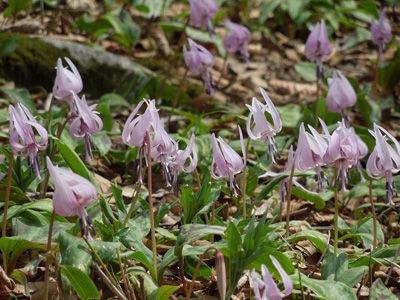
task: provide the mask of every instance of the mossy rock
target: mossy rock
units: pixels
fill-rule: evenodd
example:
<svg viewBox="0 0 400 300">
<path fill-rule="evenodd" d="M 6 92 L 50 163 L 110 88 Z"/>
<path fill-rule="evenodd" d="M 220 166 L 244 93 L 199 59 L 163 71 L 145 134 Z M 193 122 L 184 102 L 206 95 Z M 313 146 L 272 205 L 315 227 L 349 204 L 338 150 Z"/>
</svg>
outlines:
<svg viewBox="0 0 400 300">
<path fill-rule="evenodd" d="M 69 57 L 77 67 L 82 77 L 84 84 L 84 93 L 91 97 L 98 97 L 106 93 L 115 92 L 125 97 L 130 101 L 134 101 L 143 91 L 146 86 L 154 76 L 154 73 L 126 57 L 116 55 L 105 51 L 101 49 L 82 45 L 74 42 L 35 37 L 19 34 L 0 33 L 0 44 L 11 38 L 15 39 L 17 43 L 17 47 L 15 51 L 7 55 L 0 57 L 0 77 L 12 80 L 18 85 L 29 88 L 41 87 L 51 92 L 56 72 L 55 67 L 57 58 L 62 57 Z"/>
</svg>

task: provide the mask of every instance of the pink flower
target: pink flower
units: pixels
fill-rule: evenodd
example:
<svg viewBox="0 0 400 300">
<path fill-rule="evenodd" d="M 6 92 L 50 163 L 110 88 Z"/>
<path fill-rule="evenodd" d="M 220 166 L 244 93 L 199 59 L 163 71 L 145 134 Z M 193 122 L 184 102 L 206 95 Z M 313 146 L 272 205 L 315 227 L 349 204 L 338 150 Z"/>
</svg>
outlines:
<svg viewBox="0 0 400 300">
<path fill-rule="evenodd" d="M 343 119 L 339 124 L 339 126 L 333 133 L 330 139 L 327 150 L 324 156 L 324 160 L 326 164 L 331 165 L 336 167 L 338 171 L 337 178 L 341 177 L 343 190 L 345 188 L 348 180 L 347 173 L 350 168 L 358 164 L 359 160 L 365 155 L 366 151 L 366 146 L 359 137 L 355 133 L 353 128 L 347 128 Z"/>
<path fill-rule="evenodd" d="M 204 47 L 196 43 L 192 39 L 188 39 L 189 43 L 190 50 L 187 50 L 186 45 L 183 46 L 183 50 L 184 58 L 187 68 L 192 72 L 194 76 L 199 76 L 202 78 L 205 87 L 208 94 L 213 94 L 213 82 L 210 74 L 208 69 L 214 65 L 215 61 L 214 56 Z"/>
<path fill-rule="evenodd" d="M 353 88 L 345 76 L 343 76 L 341 72 L 336 69 L 333 73 L 333 78 L 328 79 L 329 88 L 326 100 L 327 110 L 334 112 L 341 112 L 355 104 L 357 100 L 357 96 Z"/>
<path fill-rule="evenodd" d="M 373 43 L 377 45 L 379 49 L 379 53 L 381 57 L 385 48 L 392 38 L 392 31 L 391 26 L 385 15 L 384 11 L 382 10 L 380 14 L 379 22 L 373 19 L 371 23 L 371 29 L 372 39 Z"/>
<path fill-rule="evenodd" d="M 142 100 L 135 108 L 132 112 L 125 124 L 123 130 L 122 135 L 122 139 L 125 144 L 129 146 L 134 146 L 138 148 L 138 158 L 139 162 L 137 171 L 138 173 L 138 182 L 142 183 L 142 160 L 145 155 L 146 148 L 151 142 L 151 135 L 154 135 L 156 129 L 160 121 L 159 115 L 157 110 L 155 106 L 155 100 Z M 147 107 L 143 114 L 139 114 L 139 110 L 145 102 Z"/>
<path fill-rule="evenodd" d="M 246 27 L 236 23 L 229 21 L 231 20 L 225 20 L 225 26 L 229 29 L 230 33 L 225 36 L 224 40 L 224 44 L 226 51 L 231 53 L 240 52 L 240 53 L 245 61 L 248 61 L 250 56 L 247 49 L 248 44 L 251 39 L 251 33 Z"/>
<path fill-rule="evenodd" d="M 178 176 L 180 172 L 191 173 L 196 169 L 198 161 L 198 157 L 197 152 L 195 148 L 195 137 L 193 133 L 187 147 L 183 150 L 178 150 L 175 156 L 170 160 L 169 165 L 170 171 L 172 175 L 172 185 L 176 191 L 177 187 Z"/>
<path fill-rule="evenodd" d="M 65 57 L 66 62 L 70 66 L 71 70 L 63 67 L 61 58 L 58 58 L 57 63 L 57 72 L 53 88 L 53 94 L 56 99 L 65 101 L 69 102 L 72 101 L 72 93 L 77 94 L 82 91 L 83 87 L 83 83 L 80 74 L 75 66 L 69 58 Z"/>
<path fill-rule="evenodd" d="M 390 204 L 393 204 L 393 196 L 395 192 L 395 189 L 393 181 L 393 174 L 398 172 L 400 169 L 400 145 L 396 139 L 387 131 L 383 128 L 375 124 L 374 125 L 374 131 L 370 133 L 375 137 L 376 145 L 369 158 L 367 162 L 367 172 L 370 177 L 379 178 L 385 177 L 387 184 L 387 199 Z"/>
<path fill-rule="evenodd" d="M 228 178 L 230 183 L 230 188 L 233 195 L 237 196 L 238 185 L 235 180 L 235 175 L 239 173 L 243 170 L 245 166 L 246 156 L 242 132 L 239 126 L 238 127 L 243 156 L 243 158 L 241 158 L 220 136 L 217 140 L 214 133 L 212 135 L 211 140 L 213 151 L 213 159 L 211 167 L 211 174 L 214 179 Z"/>
<path fill-rule="evenodd" d="M 49 157 L 46 157 L 47 166 L 50 176 L 50 178 L 54 186 L 53 205 L 55 212 L 59 215 L 67 217 L 77 216 L 80 218 L 81 222 L 82 235 L 88 236 L 88 229 L 91 225 L 91 221 L 87 213 L 85 208 L 97 198 L 97 193 L 95 188 L 91 182 L 67 169 L 58 167 L 53 165 Z"/>
<path fill-rule="evenodd" d="M 202 28 L 206 27 L 213 35 L 214 29 L 212 25 L 211 20 L 215 15 L 218 9 L 218 7 L 215 0 L 189 0 L 191 10 L 190 15 L 190 21 L 191 25 L 198 28 Z"/>
<path fill-rule="evenodd" d="M 74 101 L 76 108 L 76 112 L 75 117 L 71 124 L 70 129 L 70 134 L 75 138 L 84 138 L 85 158 L 87 161 L 92 160 L 91 142 L 90 139 L 91 135 L 101 130 L 103 126 L 103 123 L 101 119 L 98 115 L 99 114 L 95 109 L 97 105 L 88 106 L 84 95 L 81 99 L 74 92 L 73 94 Z"/>
<path fill-rule="evenodd" d="M 153 131 L 159 121 L 159 117 L 158 112 L 155 106 L 155 100 L 141 100 L 132 112 L 125 124 L 122 134 L 122 138 L 124 143 L 130 146 L 135 146 L 140 148 L 146 144 L 146 135 Z M 144 103 L 148 106 L 143 114 L 138 114 L 139 110 Z"/>
<path fill-rule="evenodd" d="M 45 128 L 37 122 L 35 118 L 23 104 L 18 104 L 15 109 L 12 105 L 9 106 L 10 124 L 10 142 L 14 155 L 18 154 L 29 157 L 29 162 L 32 169 L 35 172 L 36 176 L 40 178 L 39 158 L 38 151 L 47 149 L 48 139 L 48 134 Z"/>
<path fill-rule="evenodd" d="M 330 42 L 328 36 L 324 19 L 315 25 L 312 29 L 310 34 L 306 42 L 305 49 L 305 54 L 308 59 L 313 62 L 320 64 L 326 58 L 331 55 L 333 50 L 333 46 Z"/>
<path fill-rule="evenodd" d="M 254 140 L 260 140 L 267 143 L 269 152 L 270 152 L 273 161 L 275 164 L 275 155 L 277 151 L 274 138 L 277 133 L 281 131 L 282 127 L 282 123 L 279 114 L 271 100 L 264 89 L 260 88 L 260 90 L 266 104 L 263 104 L 256 99 L 258 98 L 253 98 L 252 105 L 246 105 L 250 112 L 249 117 L 248 115 L 246 126 L 249 137 Z M 271 118 L 272 123 L 266 118 L 265 113 L 268 113 Z"/>
<path fill-rule="evenodd" d="M 279 263 L 274 257 L 270 255 L 270 259 L 271 259 L 274 266 L 278 272 L 283 282 L 284 288 L 285 288 L 284 293 L 280 291 L 271 274 L 268 270 L 265 265 L 261 265 L 262 281 L 258 276 L 254 269 L 251 274 L 253 285 L 254 296 L 256 300 L 281 300 L 285 297 L 291 294 L 293 288 L 293 284 L 291 279 Z"/>
<path fill-rule="evenodd" d="M 298 171 L 303 172 L 311 169 L 315 169 L 317 173 L 319 191 L 322 191 L 323 185 L 323 173 L 321 167 L 325 165 L 324 156 L 328 147 L 329 137 L 319 134 L 312 126 L 308 125 L 308 127 L 312 134 L 306 132 L 303 122 L 300 127 L 300 130 L 297 148 L 295 156 L 295 167 Z M 325 124 L 321 119 L 320 121 L 325 125 Z"/>
</svg>

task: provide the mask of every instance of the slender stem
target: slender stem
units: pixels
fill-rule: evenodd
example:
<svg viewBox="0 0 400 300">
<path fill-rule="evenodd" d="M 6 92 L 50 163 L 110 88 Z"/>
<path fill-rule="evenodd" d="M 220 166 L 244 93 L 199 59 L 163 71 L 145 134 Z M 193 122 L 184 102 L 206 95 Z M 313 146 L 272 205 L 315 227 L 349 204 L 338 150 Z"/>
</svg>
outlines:
<svg viewBox="0 0 400 300">
<path fill-rule="evenodd" d="M 151 140 L 149 134 L 147 134 L 147 155 L 148 169 L 147 167 L 148 173 L 148 194 L 149 192 L 148 199 L 150 217 L 151 233 L 151 246 L 153 254 L 153 261 L 155 272 L 156 275 L 157 273 L 157 249 L 155 233 L 155 228 L 154 211 L 152 195 L 152 178 L 151 157 Z"/>
<path fill-rule="evenodd" d="M 289 236 L 290 220 L 290 213 L 291 199 L 292 189 L 293 179 L 295 164 L 293 163 L 288 181 L 288 188 L 286 200 L 287 205 L 286 206 L 286 231 Z"/>
<path fill-rule="evenodd" d="M 184 26 L 182 30 L 182 34 L 181 34 L 179 39 L 178 42 L 177 47 L 179 51 L 182 46 L 184 42 L 184 38 L 186 35 L 186 29 L 189 24 L 190 18 L 188 17 L 185 22 Z"/>
<path fill-rule="evenodd" d="M 47 169 L 46 173 L 45 178 L 43 185 L 42 192 L 41 190 L 40 198 L 44 198 L 48 188 L 49 178 L 49 173 Z M 71 118 L 71 116 L 68 116 L 62 125 L 58 127 L 57 133 L 56 136 L 58 140 L 60 138 L 62 133 L 65 128 L 66 125 Z M 51 161 L 53 160 L 57 149 L 56 144 L 54 144 L 51 152 L 49 157 Z"/>
<path fill-rule="evenodd" d="M 338 223 L 339 209 L 339 205 L 338 192 L 336 179 L 337 175 L 337 168 L 335 168 L 334 173 L 334 255 L 337 256 L 338 246 Z"/>
<path fill-rule="evenodd" d="M 83 237 L 83 239 L 86 243 L 94 257 L 103 269 L 107 276 L 113 283 L 115 286 L 119 286 L 117 287 L 122 290 L 118 283 L 118 282 L 114 277 L 109 271 L 107 268 L 107 267 L 99 256 L 98 254 L 87 239 L 86 237 Z"/>
<path fill-rule="evenodd" d="M 10 196 L 11 192 L 11 186 L 12 172 L 14 157 L 12 150 L 10 153 L 8 169 L 6 185 L 6 192 L 4 205 L 3 212 L 2 234 L 2 237 L 6 237 L 7 231 L 7 213 L 9 205 Z M 6 267 L 3 268 L 7 271 Z"/>
<path fill-rule="evenodd" d="M 370 177 L 369 184 L 369 198 L 371 206 L 372 215 L 373 219 L 373 246 L 372 250 L 376 249 L 377 245 L 377 219 L 375 206 L 372 195 L 373 183 L 372 177 Z"/>
<path fill-rule="evenodd" d="M 187 297 L 191 297 L 193 291 L 194 285 L 194 283 L 197 277 L 197 275 L 200 269 L 201 265 L 202 262 L 209 251 L 214 250 L 217 252 L 220 251 L 219 249 L 214 246 L 210 246 L 212 247 L 207 248 L 199 258 L 198 262 L 197 262 L 195 270 L 193 273 L 192 278 L 187 295 L 185 296 Z"/>
<path fill-rule="evenodd" d="M 187 298 L 189 296 L 185 293 L 187 293 L 187 289 L 185 276 L 184 263 L 184 258 L 181 254 L 179 257 L 179 274 L 182 284 L 182 289 L 184 296 L 185 294 Z"/>
<path fill-rule="evenodd" d="M 301 276 L 300 269 L 298 269 L 298 274 L 300 287 L 302 298 L 304 300 L 305 300 L 305 297 L 303 287 L 302 280 Z"/>
<path fill-rule="evenodd" d="M 51 251 L 51 247 L 52 237 L 54 222 L 55 214 L 55 210 L 53 209 L 50 219 L 48 236 L 47 247 L 47 254 L 45 268 L 44 287 L 44 293 L 45 297 L 44 300 L 47 300 L 48 298 L 49 287 L 50 267 L 52 258 Z"/>
<path fill-rule="evenodd" d="M 122 223 L 122 228 L 124 228 L 131 217 L 132 214 L 135 208 L 135 204 L 136 204 L 138 197 L 139 199 L 141 185 L 142 184 L 138 183 L 136 184 L 136 188 L 134 192 L 135 193 L 132 198 L 131 205 Z"/>
<path fill-rule="evenodd" d="M 128 300 L 122 292 L 114 286 L 114 285 L 106 275 L 101 269 L 97 263 L 93 263 L 93 265 L 95 269 L 98 274 L 102 279 L 107 286 L 118 298 L 119 299 L 124 300 Z"/>
<path fill-rule="evenodd" d="M 245 155 L 244 164 L 243 177 L 242 194 L 243 215 L 243 218 L 246 219 L 247 217 L 246 197 L 247 183 L 247 155 Z M 249 152 L 250 144 L 251 139 L 249 138 L 247 139 L 246 148 L 246 153 L 248 153 Z"/>
<path fill-rule="evenodd" d="M 130 292 L 129 285 L 127 280 L 127 276 L 126 275 L 124 266 L 123 266 L 119 251 L 117 248 L 116 254 L 117 252 L 117 257 L 118 261 L 121 271 L 123 283 L 125 288 L 126 294 L 129 300 L 132 300 L 132 297 Z"/>
<path fill-rule="evenodd" d="M 321 66 L 317 65 L 317 73 L 316 90 L 316 94 L 315 113 L 315 126 L 313 127 L 317 128 L 319 123 L 318 119 L 319 115 L 320 99 L 321 78 L 320 77 L 320 67 Z"/>
</svg>

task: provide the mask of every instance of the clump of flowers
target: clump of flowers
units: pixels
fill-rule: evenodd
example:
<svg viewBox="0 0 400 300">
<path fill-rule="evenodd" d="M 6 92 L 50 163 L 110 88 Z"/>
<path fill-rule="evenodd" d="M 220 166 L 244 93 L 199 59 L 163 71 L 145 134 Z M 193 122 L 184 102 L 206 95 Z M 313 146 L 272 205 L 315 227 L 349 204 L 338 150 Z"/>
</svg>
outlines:
<svg viewBox="0 0 400 300">
<path fill-rule="evenodd" d="M 63 66 L 61 58 L 58 58 L 56 70 L 57 70 L 55 81 L 53 87 L 53 94 L 56 99 L 60 100 L 65 101 L 71 104 L 73 100 L 73 93 L 77 94 L 81 92 L 83 88 L 83 84 L 82 79 L 77 69 L 73 63 L 69 58 L 65 57 L 65 61 L 66 61 L 70 68 L 70 69 Z"/>
<path fill-rule="evenodd" d="M 73 92 L 73 96 L 76 109 L 76 113 L 70 127 L 70 133 L 73 137 L 78 138 L 83 138 L 84 142 L 84 146 L 85 158 L 88 161 L 93 159 L 91 147 L 91 141 L 90 139 L 91 135 L 101 130 L 103 126 L 103 123 L 101 119 L 98 114 L 99 114 L 95 109 L 97 105 L 88 106 L 84 95 L 81 99 Z"/>
<path fill-rule="evenodd" d="M 46 149 L 48 144 L 48 134 L 45 128 L 40 124 L 36 120 L 29 110 L 24 105 L 19 103 L 16 107 L 9 105 L 10 125 L 10 143 L 14 155 L 20 155 L 29 157 L 29 162 L 31 169 L 36 175 L 36 176 L 40 178 L 39 158 L 38 152 Z"/>
<path fill-rule="evenodd" d="M 218 9 L 218 7 L 215 0 L 189 0 L 191 10 L 190 15 L 190 22 L 192 26 L 199 28 L 207 28 L 211 34 L 215 34 L 215 32 L 211 22 L 212 19 L 215 15 Z"/>
</svg>

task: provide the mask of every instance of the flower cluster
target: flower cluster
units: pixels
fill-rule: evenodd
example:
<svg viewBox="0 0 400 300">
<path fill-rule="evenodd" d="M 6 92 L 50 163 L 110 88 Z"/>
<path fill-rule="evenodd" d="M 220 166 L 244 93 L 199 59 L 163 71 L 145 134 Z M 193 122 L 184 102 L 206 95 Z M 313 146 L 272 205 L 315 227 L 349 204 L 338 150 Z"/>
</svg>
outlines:
<svg viewBox="0 0 400 300">
<path fill-rule="evenodd" d="M 61 58 L 57 59 L 57 71 L 55 81 L 53 87 L 53 94 L 56 99 L 69 103 L 71 117 L 73 120 L 70 127 L 71 136 L 75 138 L 83 138 L 85 153 L 85 159 L 88 161 L 93 159 L 91 147 L 91 135 L 101 130 L 103 126 L 103 123 L 95 109 L 97 105 L 88 106 L 84 94 L 81 99 L 77 94 L 83 90 L 83 82 L 78 70 L 69 58 L 65 58 L 71 70 L 63 66 Z"/>
<path fill-rule="evenodd" d="M 180 172 L 190 173 L 194 171 L 197 165 L 197 153 L 195 147 L 195 137 L 193 134 L 185 150 L 180 150 L 177 143 L 166 131 L 162 120 L 155 105 L 155 100 L 142 100 L 134 109 L 127 120 L 123 129 L 122 136 L 123 142 L 130 146 L 134 146 L 138 148 L 138 181 L 142 183 L 142 162 L 146 152 L 150 151 L 152 160 L 157 163 L 161 164 L 164 178 L 168 186 L 173 188 L 176 192 L 178 176 Z M 140 109 L 144 104 L 147 106 L 145 110 L 142 114 L 139 113 Z"/>
<path fill-rule="evenodd" d="M 209 70 L 214 66 L 215 62 L 214 55 L 203 46 L 188 38 L 188 47 L 184 44 L 183 49 L 184 60 L 187 68 L 194 76 L 199 76 L 203 81 L 207 94 L 213 94 L 215 87 Z M 247 47 L 251 39 L 251 32 L 244 26 L 226 19 L 225 23 L 228 33 L 224 38 L 224 46 L 226 51 L 230 53 L 238 53 L 242 56 L 243 60 L 248 61 L 250 57 Z M 207 28 L 212 37 L 215 35 L 215 31 L 212 25 L 212 20 L 218 9 L 218 7 L 215 0 L 189 0 L 191 10 L 189 20 L 191 25 L 197 28 Z"/>
</svg>

